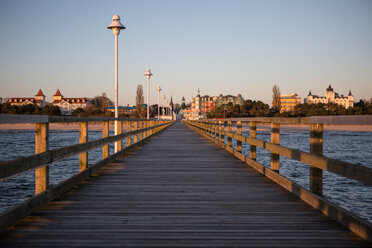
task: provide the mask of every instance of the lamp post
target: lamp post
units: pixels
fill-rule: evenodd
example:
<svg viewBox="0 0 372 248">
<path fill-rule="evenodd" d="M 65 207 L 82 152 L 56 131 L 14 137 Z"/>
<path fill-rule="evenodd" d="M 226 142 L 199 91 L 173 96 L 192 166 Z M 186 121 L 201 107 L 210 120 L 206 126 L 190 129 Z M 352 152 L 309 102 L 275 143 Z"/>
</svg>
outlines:
<svg viewBox="0 0 372 248">
<path fill-rule="evenodd" d="M 149 91 L 150 77 L 154 74 L 152 74 L 150 69 L 147 69 L 145 74 L 144 75 L 146 76 L 147 80 L 147 118 L 148 120 L 150 116 L 149 113 L 150 106 L 149 97 Z"/>
<path fill-rule="evenodd" d="M 167 116 L 167 100 L 165 95 L 165 116 Z"/>
<path fill-rule="evenodd" d="M 113 33 L 115 37 L 115 118 L 118 118 L 118 36 L 120 32 L 121 29 L 125 29 L 125 28 L 120 22 L 120 16 L 118 15 L 114 15 L 112 19 L 112 23 L 108 26 L 107 27 L 108 29 L 112 29 Z M 118 123 L 116 119 L 115 121 L 115 129 L 114 131 L 116 136 L 118 133 Z M 116 141 L 115 144 L 115 153 L 118 152 L 118 149 Z"/>
<path fill-rule="evenodd" d="M 165 97 L 163 93 L 162 97 L 163 103 L 162 114 L 164 120 L 165 109 L 164 108 Z"/>
<path fill-rule="evenodd" d="M 166 100 L 166 116 L 170 115 L 169 114 L 169 106 L 167 98 Z"/>
<path fill-rule="evenodd" d="M 156 90 L 158 93 L 158 120 L 160 120 L 160 93 L 161 89 L 159 85 Z"/>
</svg>

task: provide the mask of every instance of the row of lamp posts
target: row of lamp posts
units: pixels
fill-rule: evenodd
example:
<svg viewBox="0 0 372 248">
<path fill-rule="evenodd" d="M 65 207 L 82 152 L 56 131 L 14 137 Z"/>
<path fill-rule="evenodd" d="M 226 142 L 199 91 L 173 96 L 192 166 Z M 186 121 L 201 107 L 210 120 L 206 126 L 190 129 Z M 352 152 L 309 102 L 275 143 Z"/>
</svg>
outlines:
<svg viewBox="0 0 372 248">
<path fill-rule="evenodd" d="M 153 76 L 150 69 L 147 69 L 145 75 L 147 79 L 147 119 L 151 118 L 150 117 L 149 115 L 150 111 L 150 101 L 149 97 L 150 87 L 150 77 Z M 172 114 L 173 111 L 174 110 L 168 107 L 164 108 L 164 104 L 165 106 L 169 106 L 169 103 L 164 94 L 162 95 L 163 99 L 162 116 L 163 120 L 164 118 L 164 114 L 167 116 Z M 162 89 L 159 85 L 156 90 L 158 93 L 158 119 L 160 119 L 160 93 Z"/>
<path fill-rule="evenodd" d="M 118 118 L 118 35 L 120 34 L 120 30 L 126 28 L 121 24 L 120 20 L 120 16 L 118 15 L 114 15 L 112 19 L 112 22 L 107 28 L 112 30 L 115 37 L 115 118 Z M 150 111 L 149 112 L 150 104 L 149 93 L 150 77 L 154 74 L 152 74 L 150 69 L 147 69 L 145 75 L 147 79 L 147 119 L 151 118 L 150 117 L 149 115 Z M 158 119 L 160 119 L 160 93 L 161 89 L 159 85 L 156 90 L 158 93 Z M 172 111 L 168 110 L 169 111 L 164 111 L 164 103 L 168 106 L 168 102 L 163 93 L 163 117 L 164 119 L 164 112 L 169 112 L 165 115 L 172 114 Z M 119 122 L 115 121 L 115 125 L 114 132 L 116 136 L 118 133 L 118 123 Z M 115 142 L 115 152 L 118 152 L 117 144 Z"/>
</svg>

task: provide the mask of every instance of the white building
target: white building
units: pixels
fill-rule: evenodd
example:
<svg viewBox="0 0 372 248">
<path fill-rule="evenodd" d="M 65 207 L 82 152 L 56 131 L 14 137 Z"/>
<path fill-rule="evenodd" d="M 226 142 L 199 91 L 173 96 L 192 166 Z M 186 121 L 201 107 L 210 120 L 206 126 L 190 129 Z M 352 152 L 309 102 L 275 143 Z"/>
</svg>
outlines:
<svg viewBox="0 0 372 248">
<path fill-rule="evenodd" d="M 78 108 L 85 108 L 90 103 L 88 99 L 89 98 L 82 97 L 84 98 L 64 98 L 60 91 L 59 92 L 59 88 L 53 97 L 53 105 L 59 107 L 63 115 L 64 114 L 71 114 L 72 112 L 73 111 Z"/>
<path fill-rule="evenodd" d="M 41 89 L 39 89 L 38 93 L 34 96 L 36 97 L 13 97 L 8 99 L 7 103 L 9 103 L 12 105 L 18 105 L 18 106 L 30 104 L 35 104 L 39 106 L 40 107 L 44 107 L 46 103 L 45 99 L 46 97 L 43 93 Z"/>
<path fill-rule="evenodd" d="M 309 103 L 309 104 L 313 103 L 317 104 L 318 103 L 322 103 L 326 104 L 332 102 L 343 106 L 346 108 L 353 107 L 354 105 L 353 99 L 354 101 L 354 99 L 352 94 L 350 90 L 348 96 L 340 95 L 334 91 L 330 84 L 329 86 L 325 92 L 325 96 L 321 96 L 313 95 L 312 94 L 310 89 L 308 96 L 304 100 L 305 103 Z"/>
</svg>

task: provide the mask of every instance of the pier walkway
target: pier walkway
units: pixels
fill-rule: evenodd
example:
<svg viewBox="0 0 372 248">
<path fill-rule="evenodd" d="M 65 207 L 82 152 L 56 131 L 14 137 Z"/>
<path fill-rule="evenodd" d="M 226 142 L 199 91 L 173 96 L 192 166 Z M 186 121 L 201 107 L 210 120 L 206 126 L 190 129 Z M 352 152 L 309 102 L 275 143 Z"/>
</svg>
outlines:
<svg viewBox="0 0 372 248">
<path fill-rule="evenodd" d="M 93 177 L 71 190 L 65 195 L 51 202 L 24 219 L 14 228 L 7 231 L 0 242 L 0 246 L 9 247 L 364 247 L 369 245 L 343 227 L 322 214 L 237 159 L 221 148 L 210 142 L 180 122 L 179 121 L 140 147 L 136 148 L 103 168 L 97 176 Z"/>
</svg>

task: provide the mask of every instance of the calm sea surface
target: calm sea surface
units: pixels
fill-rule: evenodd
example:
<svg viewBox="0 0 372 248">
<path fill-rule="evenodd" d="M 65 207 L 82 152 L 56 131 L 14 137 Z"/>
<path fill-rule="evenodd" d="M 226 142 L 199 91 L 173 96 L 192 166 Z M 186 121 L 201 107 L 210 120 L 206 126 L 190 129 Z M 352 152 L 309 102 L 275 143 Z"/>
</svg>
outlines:
<svg viewBox="0 0 372 248">
<path fill-rule="evenodd" d="M 325 171 L 323 172 L 324 179 L 323 186 L 324 195 L 327 199 L 356 214 L 366 220 L 372 223 L 372 188 L 361 183 L 332 174 Z M 372 132 L 324 131 L 324 156 L 372 168 Z M 0 212 L 5 210 L 25 200 L 34 195 L 34 171 L 28 171 L 15 176 L 9 177 L 0 182 Z M 0 161 L 4 161 L 34 154 L 35 145 L 34 144 L 34 130 L 0 130 Z M 308 165 L 284 157 L 280 157 L 280 174 L 281 174 L 304 187 L 309 188 L 308 182 L 309 174 Z M 54 185 L 71 176 L 78 172 L 78 156 L 74 156 L 51 164 L 50 169 L 50 184 Z M 280 144 L 292 148 L 304 151 L 309 152 L 309 132 L 301 130 L 280 130 Z M 49 145 L 51 149 L 79 143 L 79 131 L 50 130 L 49 139 Z M 260 148 L 257 148 L 257 161 L 265 166 L 270 167 L 270 153 Z M 90 151 L 88 156 L 90 165 L 98 161 L 101 157 L 101 149 Z M 257 138 L 267 141 L 271 140 L 269 131 L 257 131 Z M 101 138 L 101 131 L 89 131 L 89 141 L 95 140 Z M 249 146 L 243 143 L 243 153 L 249 156 Z M 110 147 L 110 154 L 113 154 L 113 144 Z M 109 135 L 114 135 L 111 131 Z M 246 136 L 250 135 L 246 132 Z"/>
</svg>

